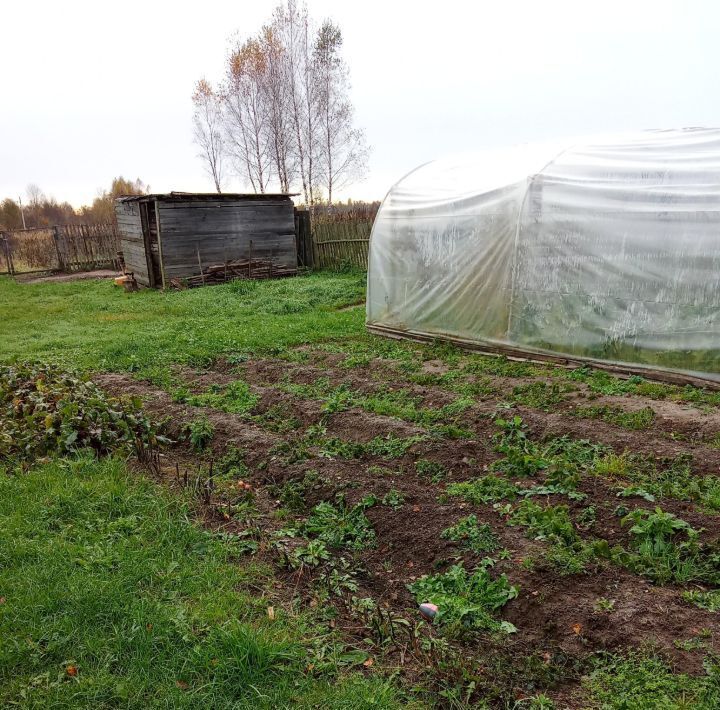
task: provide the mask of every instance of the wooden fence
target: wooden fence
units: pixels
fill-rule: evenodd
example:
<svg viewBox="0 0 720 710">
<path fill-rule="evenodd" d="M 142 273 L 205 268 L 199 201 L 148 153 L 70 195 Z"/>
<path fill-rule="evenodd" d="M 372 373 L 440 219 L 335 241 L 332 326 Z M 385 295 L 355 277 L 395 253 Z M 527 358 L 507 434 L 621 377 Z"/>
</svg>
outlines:
<svg viewBox="0 0 720 710">
<path fill-rule="evenodd" d="M 64 272 L 85 271 L 102 268 L 121 268 L 118 252 L 120 248 L 118 235 L 115 226 L 110 224 L 70 225 L 41 228 L 33 228 L 0 232 L 0 273 L 7 273 L 11 275 L 46 272 Z"/>
<path fill-rule="evenodd" d="M 368 256 L 370 235 L 379 203 L 365 204 L 316 209 L 311 220 L 313 240 L 314 262 L 317 268 L 342 268 L 346 266 L 352 266 L 363 269 L 368 269 Z"/>
</svg>

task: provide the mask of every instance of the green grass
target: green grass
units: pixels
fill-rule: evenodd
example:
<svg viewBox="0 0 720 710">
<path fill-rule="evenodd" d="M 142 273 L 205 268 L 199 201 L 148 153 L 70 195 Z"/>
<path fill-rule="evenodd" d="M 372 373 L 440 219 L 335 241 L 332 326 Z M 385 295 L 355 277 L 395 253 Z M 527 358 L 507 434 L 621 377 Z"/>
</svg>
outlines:
<svg viewBox="0 0 720 710">
<path fill-rule="evenodd" d="M 555 382 L 550 384 L 540 381 L 519 385 L 513 388 L 510 398 L 512 402 L 539 409 L 549 411 L 566 399 L 565 393 L 573 391 L 575 389 L 566 383 L 559 383 Z"/>
<path fill-rule="evenodd" d="M 197 395 L 191 395 L 186 398 L 187 403 L 194 406 L 209 407 L 236 414 L 248 414 L 256 405 L 260 397 L 252 393 L 248 384 L 241 380 L 237 380 L 227 385 L 212 385 L 207 391 Z"/>
<path fill-rule="evenodd" d="M 716 666 L 712 663 L 706 664 L 705 675 L 693 676 L 673 672 L 662 659 L 648 655 L 632 654 L 627 657 L 606 656 L 600 659 L 595 670 L 584 679 L 584 685 L 592 700 L 589 706 L 614 710 L 642 710 L 649 708 L 660 710 L 679 710 L 686 707 L 695 710 L 711 710 L 720 706 L 720 675 Z"/>
<path fill-rule="evenodd" d="M 3 316 L 0 320 L 0 360 L 16 357 L 46 359 L 90 370 L 135 371 L 163 378 L 168 364 L 179 363 L 202 365 L 221 355 L 260 351 L 279 351 L 291 346 L 336 338 L 356 337 L 361 334 L 365 315 L 362 309 L 338 310 L 357 301 L 364 296 L 365 274 L 356 272 L 348 274 L 319 273 L 304 277 L 270 281 L 236 282 L 206 288 L 163 292 L 149 289 L 129 294 L 107 281 L 80 281 L 67 283 L 19 284 L 6 277 L 0 277 L 0 301 L 3 305 Z"/>
<path fill-rule="evenodd" d="M 703 406 L 718 406 L 720 402 L 720 391 L 710 391 L 690 385 L 680 386 L 646 380 L 642 377 L 635 375 L 625 378 L 616 377 L 607 372 L 586 367 L 582 367 L 568 372 L 566 376 L 570 379 L 585 383 L 592 392 L 608 395 L 621 395 L 634 394 L 657 400 L 672 400 L 685 402 Z"/>
<path fill-rule="evenodd" d="M 626 411 L 621 408 L 607 405 L 599 405 L 601 406 L 578 407 L 570 412 L 576 416 L 584 418 L 597 419 L 631 430 L 642 430 L 649 429 L 653 424 L 655 420 L 655 414 L 651 407 L 645 407 L 636 411 Z"/>
<path fill-rule="evenodd" d="M 188 506 L 179 497 L 166 495 L 152 483 L 127 474 L 121 461 L 84 458 L 57 461 L 20 476 L 0 475 L 0 670 L 0 705 L 18 704 L 23 707 L 239 707 L 338 707 L 355 708 L 404 706 L 385 680 L 363 678 L 342 665 L 342 649 L 322 626 L 304 616 L 288 617 L 278 609 L 274 620 L 268 619 L 267 602 L 260 590 L 272 586 L 268 570 L 246 561 L 238 565 L 241 548 L 230 540 L 220 539 L 190 523 Z"/>
<path fill-rule="evenodd" d="M 621 454 L 608 453 L 594 462 L 591 472 L 608 479 L 620 486 L 619 497 L 642 497 L 651 502 L 656 498 L 670 498 L 697 503 L 707 509 L 715 511 L 720 510 L 720 478 L 714 475 L 702 476 L 693 474 L 690 457 L 682 456 L 671 459 L 656 459 L 625 452 Z"/>
<path fill-rule="evenodd" d="M 317 400 L 323 402 L 323 414 L 328 415 L 338 413 L 354 407 L 362 408 L 366 411 L 383 416 L 387 416 L 418 424 L 438 434 L 455 438 L 472 436 L 472 432 L 461 429 L 458 425 L 460 415 L 473 405 L 473 400 L 466 397 L 461 397 L 439 408 L 429 408 L 420 406 L 421 397 L 412 395 L 408 390 L 383 388 L 373 393 L 364 393 L 353 390 L 346 382 L 333 388 L 328 377 L 322 377 L 309 384 L 294 384 L 287 378 L 279 385 L 280 389 L 297 397 Z"/>
</svg>

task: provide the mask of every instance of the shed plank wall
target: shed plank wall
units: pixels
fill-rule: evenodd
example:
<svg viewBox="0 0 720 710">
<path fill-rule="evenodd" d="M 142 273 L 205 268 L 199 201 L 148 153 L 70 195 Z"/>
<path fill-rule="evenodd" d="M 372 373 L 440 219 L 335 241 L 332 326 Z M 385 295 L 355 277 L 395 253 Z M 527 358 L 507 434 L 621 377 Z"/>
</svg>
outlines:
<svg viewBox="0 0 720 710">
<path fill-rule="evenodd" d="M 272 259 L 275 265 L 293 269 L 298 264 L 295 240 L 294 209 L 292 201 L 267 199 L 246 201 L 190 202 L 158 202 L 164 267 L 166 278 L 181 278 L 199 274 L 198 251 L 204 267 L 226 261 L 245 259 Z"/>
<path fill-rule="evenodd" d="M 140 215 L 139 202 L 127 202 L 125 203 L 116 203 L 115 207 L 121 246 L 127 272 L 133 272 L 138 283 L 149 287 L 150 282 L 147 265 L 147 259 Z"/>
</svg>

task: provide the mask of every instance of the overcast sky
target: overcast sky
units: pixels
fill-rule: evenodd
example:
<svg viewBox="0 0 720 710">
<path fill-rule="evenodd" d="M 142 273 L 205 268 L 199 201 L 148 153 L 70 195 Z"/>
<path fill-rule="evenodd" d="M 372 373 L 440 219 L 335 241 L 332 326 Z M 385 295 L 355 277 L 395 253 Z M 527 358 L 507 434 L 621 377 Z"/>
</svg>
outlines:
<svg viewBox="0 0 720 710">
<path fill-rule="evenodd" d="M 422 162 L 451 152 L 607 131 L 657 127 L 720 126 L 720 4 L 711 0 L 564 2 L 559 0 L 497 1 L 307 0 L 315 18 L 332 17 L 343 31 L 358 125 L 365 128 L 372 152 L 368 177 L 339 196 L 380 200 L 393 182 Z M 0 39 L 0 197 L 24 195 L 27 184 L 36 183 L 48 194 L 77 205 L 87 203 L 117 175 L 144 180 L 155 191 L 212 190 L 192 141 L 190 92 L 197 77 L 219 78 L 231 33 L 252 34 L 266 21 L 277 3 L 271 0 L 125 1 L 121 3 L 23 0 L 3 3 Z M 228 188 L 242 188 L 236 178 Z"/>
</svg>

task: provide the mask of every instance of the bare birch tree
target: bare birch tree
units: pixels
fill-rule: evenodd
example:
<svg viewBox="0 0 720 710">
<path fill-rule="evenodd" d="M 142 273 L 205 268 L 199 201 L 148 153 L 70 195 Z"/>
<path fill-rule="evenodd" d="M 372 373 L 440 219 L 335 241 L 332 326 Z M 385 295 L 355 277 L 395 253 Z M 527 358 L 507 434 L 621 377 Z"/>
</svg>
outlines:
<svg viewBox="0 0 720 710">
<path fill-rule="evenodd" d="M 349 96 L 349 73 L 341 53 L 342 37 L 339 27 L 326 20 L 317 30 L 305 5 L 295 0 L 284 0 L 275 10 L 270 21 L 257 36 L 235 45 L 229 55 L 225 80 L 220 91 L 224 147 L 232 157 L 235 171 L 255 192 L 264 193 L 269 184 L 277 183 L 281 191 L 287 192 L 299 185 L 306 205 L 312 208 L 323 192 L 331 202 L 337 190 L 348 185 L 366 171 L 368 151 L 363 132 L 353 126 L 353 108 Z"/>
<path fill-rule="evenodd" d="M 224 154 L 225 148 L 222 132 L 222 109 L 219 96 L 215 92 L 212 87 L 204 78 L 196 83 L 192 98 L 194 106 L 193 124 L 194 128 L 194 140 L 200 149 L 199 157 L 201 157 L 218 193 L 222 192 Z"/>
<path fill-rule="evenodd" d="M 344 187 L 353 181 L 364 176 L 367 169 L 368 150 L 363 132 L 353 126 L 353 107 L 348 95 L 349 91 L 348 70 L 340 52 L 342 45 L 341 29 L 326 19 L 318 30 L 314 51 L 314 68 L 316 79 L 319 150 L 318 180 L 327 191 L 327 201 L 331 205 L 334 191 Z"/>
<path fill-rule="evenodd" d="M 297 163 L 292 132 L 290 113 L 291 106 L 290 95 L 290 87 L 287 81 L 287 60 L 286 49 L 279 37 L 275 26 L 268 25 L 263 28 L 261 35 L 262 49 L 266 59 L 266 69 L 264 77 L 264 87 L 269 145 L 275 174 L 282 192 L 289 192 L 296 175 Z"/>
<path fill-rule="evenodd" d="M 305 204 L 312 204 L 312 163 L 311 148 L 308 144 L 306 127 L 307 123 L 306 119 L 307 103 L 305 95 L 305 79 L 308 55 L 308 37 L 310 30 L 310 19 L 305 5 L 300 6 L 295 0 L 287 0 L 286 4 L 279 5 L 274 12 L 272 26 L 278 39 L 284 48 L 283 74 L 288 93 L 288 102 L 293 143 Z"/>
<path fill-rule="evenodd" d="M 235 158 L 237 172 L 249 182 L 256 193 L 265 193 L 271 174 L 271 158 L 268 143 L 267 116 L 265 96 L 265 76 L 267 64 L 260 42 L 256 39 L 249 39 L 231 53 L 227 70 L 226 83 L 223 94 L 225 133 L 229 143 L 229 148 Z"/>
</svg>

